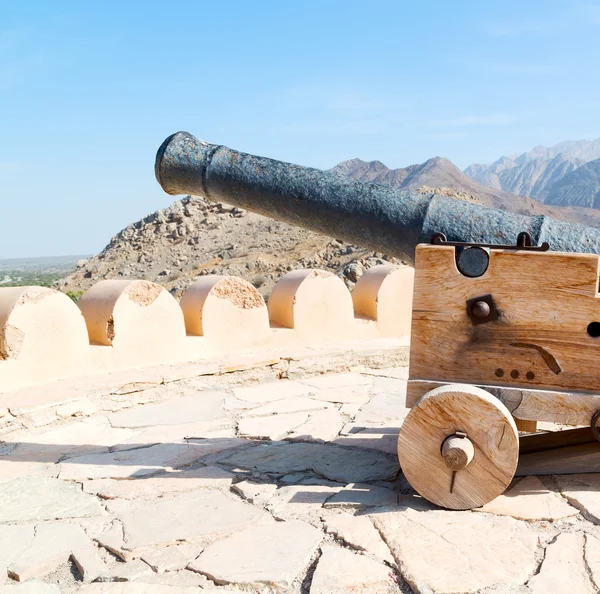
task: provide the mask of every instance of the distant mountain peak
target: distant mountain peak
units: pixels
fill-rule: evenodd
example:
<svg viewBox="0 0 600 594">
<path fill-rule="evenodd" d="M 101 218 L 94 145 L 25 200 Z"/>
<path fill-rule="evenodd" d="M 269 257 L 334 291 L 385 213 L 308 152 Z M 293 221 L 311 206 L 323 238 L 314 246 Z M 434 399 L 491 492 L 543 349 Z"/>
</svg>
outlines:
<svg viewBox="0 0 600 594">
<path fill-rule="evenodd" d="M 600 158 L 600 138 L 593 140 L 565 141 L 549 147 L 540 144 L 516 157 L 503 156 L 489 165 L 473 164 L 466 168 L 464 173 L 472 179 L 480 183 L 488 186 L 524 196 L 530 196 L 541 202 L 545 202 L 547 197 L 552 193 L 554 185 L 586 163 Z M 565 200 L 563 191 L 561 200 Z M 577 202 L 582 202 L 580 197 Z"/>
</svg>

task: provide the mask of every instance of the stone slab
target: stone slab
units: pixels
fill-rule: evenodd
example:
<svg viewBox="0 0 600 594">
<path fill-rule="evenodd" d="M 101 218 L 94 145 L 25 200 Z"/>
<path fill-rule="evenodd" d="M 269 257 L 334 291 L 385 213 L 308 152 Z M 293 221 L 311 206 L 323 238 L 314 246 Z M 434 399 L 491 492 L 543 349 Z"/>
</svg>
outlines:
<svg viewBox="0 0 600 594">
<path fill-rule="evenodd" d="M 590 594 L 597 593 L 597 589 L 592 583 L 588 574 L 584 557 L 584 547 L 585 535 L 581 532 L 559 534 L 555 542 L 547 546 L 544 560 L 538 573 L 531 578 L 527 584 L 531 594 L 547 594 L 553 592 L 570 592 L 580 594 Z"/>
<path fill-rule="evenodd" d="M 325 503 L 325 507 L 331 508 L 338 507 L 358 508 L 365 507 L 376 507 L 395 505 L 398 501 L 398 494 L 393 490 L 368 484 L 350 483 L 332 497 Z"/>
<path fill-rule="evenodd" d="M 97 582 L 127 582 L 136 580 L 145 575 L 151 575 L 153 571 L 149 565 L 140 559 L 135 559 L 125 563 L 116 563 L 109 569 L 101 574 L 97 578 Z"/>
<path fill-rule="evenodd" d="M 264 403 L 299 396 L 306 395 L 313 391 L 310 386 L 307 386 L 295 381 L 285 380 L 279 380 L 272 382 L 268 382 L 236 388 L 233 388 L 233 395 L 238 399 L 242 401 Z"/>
<path fill-rule="evenodd" d="M 158 404 L 152 404 L 128 409 L 108 416 L 112 427 L 134 428 L 165 425 L 176 425 L 199 421 L 211 421 L 223 417 L 223 407 L 224 393 L 216 391 L 200 391 L 192 395 L 174 399 Z"/>
<path fill-rule="evenodd" d="M 309 470 L 329 479 L 343 483 L 358 482 L 367 482 L 377 480 L 389 480 L 395 478 L 399 469 L 397 458 L 376 451 L 356 450 L 349 454 L 349 449 L 323 444 L 293 443 L 284 443 L 264 444 L 238 452 L 221 460 L 220 463 L 236 468 L 252 470 L 264 473 L 285 474 Z"/>
<path fill-rule="evenodd" d="M 210 546 L 190 565 L 190 569 L 203 573 L 218 584 L 230 584 L 253 585 L 262 584 L 284 588 L 290 587 L 295 578 L 306 568 L 312 556 L 321 542 L 322 534 L 319 530 L 301 521 L 293 520 L 288 522 L 279 522 L 268 525 L 254 526 Z"/>
<path fill-rule="evenodd" d="M 344 423 L 343 418 L 340 413 L 336 408 L 331 408 L 325 410 L 317 411 L 310 413 L 310 417 L 302 424 L 294 429 L 287 437 L 287 439 L 298 441 L 315 442 L 322 443 L 334 440 L 337 436 Z"/>
<path fill-rule="evenodd" d="M 294 412 L 296 413 L 281 414 L 251 418 L 241 418 L 238 424 L 238 435 L 245 437 L 256 439 L 266 439 L 274 441 L 280 440 L 285 437 L 296 428 L 306 422 L 309 416 L 307 412 Z"/>
<path fill-rule="evenodd" d="M 208 455 L 244 445 L 244 441 L 233 438 L 198 439 L 192 442 L 176 444 L 168 443 L 104 454 L 75 457 L 61 463 L 60 478 L 67 480 L 81 480 L 88 479 L 140 477 L 166 470 L 172 470 L 192 463 Z"/>
<path fill-rule="evenodd" d="M 385 424 L 391 421 L 403 421 L 410 410 L 405 406 L 406 396 L 406 388 L 403 392 L 395 393 L 380 393 L 374 394 L 368 403 L 361 407 L 360 411 L 355 416 L 354 421 L 356 424 L 367 423 L 374 423 Z"/>
<path fill-rule="evenodd" d="M 347 513 L 341 513 L 330 510 L 323 510 L 321 516 L 324 522 L 324 526 L 327 533 L 333 534 L 353 548 L 361 551 L 365 551 L 382 561 L 384 561 L 391 565 L 396 565 L 389 549 L 374 526 L 368 516 L 354 516 Z"/>
<path fill-rule="evenodd" d="M 393 455 L 397 455 L 397 451 L 398 435 L 402 421 L 398 419 L 386 422 L 384 425 L 373 423 L 349 423 L 344 426 L 339 437 L 332 443 L 346 447 L 355 447 L 363 449 L 371 449 L 376 450 Z"/>
<path fill-rule="evenodd" d="M 370 400 L 370 396 L 368 390 L 368 385 L 360 385 L 358 386 L 353 386 L 332 388 L 322 389 L 315 394 L 311 395 L 312 399 L 320 400 L 338 404 L 354 404 L 362 406 Z"/>
<path fill-rule="evenodd" d="M 303 384 L 320 389 L 326 389 L 346 387 L 366 386 L 371 385 L 372 378 L 357 373 L 348 372 L 344 373 L 336 373 L 326 374 L 301 380 Z"/>
<path fill-rule="evenodd" d="M 23 524 L 21 525 L 5 525 L 0 527 L 0 589 L 7 577 L 7 568 L 26 550 L 30 547 L 33 541 L 35 532 L 35 524 Z"/>
<path fill-rule="evenodd" d="M 229 490 L 235 475 L 215 466 L 207 466 L 188 470 L 186 469 L 167 473 L 149 478 L 143 478 L 128 480 L 100 479 L 86 481 L 82 484 L 84 492 L 97 495 L 104 499 L 128 499 L 155 498 L 170 493 L 192 490 L 202 488 Z"/>
<path fill-rule="evenodd" d="M 17 479 L 11 482 L 0 485 L 0 523 L 7 522 L 20 522 L 83 517 L 103 514 L 104 510 L 95 497 L 82 492 L 79 487 L 54 478 L 38 477 L 33 476 Z"/>
<path fill-rule="evenodd" d="M 398 589 L 393 579 L 389 568 L 382 564 L 369 558 L 339 547 L 329 546 L 323 546 L 322 553 L 311 581 L 310 594 L 396 594 Z"/>
<path fill-rule="evenodd" d="M 18 445 L 11 456 L 12 460 L 25 459 L 41 462 L 57 462 L 60 458 L 107 452 L 109 447 L 114 445 L 125 439 L 129 439 L 136 435 L 138 431 L 112 428 L 104 416 L 104 422 L 89 422 L 87 419 L 63 425 L 41 433 L 24 432 L 19 435 L 11 436 L 10 441 L 18 441 Z"/>
<path fill-rule="evenodd" d="M 203 548 L 198 545 L 175 545 L 152 550 L 142 554 L 141 559 L 151 567 L 153 571 L 159 573 L 177 571 L 182 570 L 202 552 Z"/>
<path fill-rule="evenodd" d="M 555 479 L 562 495 L 574 506 L 595 522 L 600 524 L 600 474 L 575 474 L 571 475 L 557 475 Z"/>
<path fill-rule="evenodd" d="M 221 436 L 226 437 L 235 437 L 235 428 L 232 419 L 221 418 L 213 421 L 196 422 L 173 425 L 164 425 L 140 429 L 136 429 L 137 433 L 132 437 L 122 440 L 110 449 L 114 452 L 115 451 L 138 448 L 161 443 L 178 443 L 185 442 L 187 437 L 202 438 L 208 438 L 217 433 Z"/>
<path fill-rule="evenodd" d="M 242 419 L 246 419 L 250 417 L 258 417 L 270 415 L 279 415 L 288 413 L 305 412 L 327 409 L 334 405 L 328 402 L 318 401 L 310 398 L 296 397 L 287 397 L 283 399 L 270 402 L 256 408 L 244 411 L 240 415 Z"/>
<path fill-rule="evenodd" d="M 108 568 L 99 556 L 96 549 L 81 527 L 75 524 L 63 523 L 44 523 L 36 526 L 35 535 L 31 543 L 8 567 L 9 576 L 21 582 L 34 578 L 38 578 L 53 571 L 60 565 L 66 562 L 72 555 L 85 581 L 92 581 Z"/>
<path fill-rule="evenodd" d="M 275 518 L 282 520 L 300 519 L 310 522 L 318 521 L 321 508 L 326 501 L 340 491 L 340 486 L 312 485 L 303 484 L 280 487 L 268 502 L 267 507 Z"/>
<path fill-rule="evenodd" d="M 433 511 L 422 512 L 409 509 L 390 508 L 389 511 L 371 514 L 372 521 L 387 543 L 404 578 L 417 594 L 466 594 L 494 586 L 507 588 L 525 583 L 534 572 L 536 565 L 535 555 L 539 536 L 527 524 L 508 517 L 467 512 Z"/>
<path fill-rule="evenodd" d="M 197 594 L 207 594 L 207 592 L 215 592 L 214 584 L 205 576 L 190 570 L 182 570 L 178 571 L 171 571 L 160 573 L 154 573 L 151 575 L 141 577 L 136 581 L 154 585 L 163 585 L 177 587 L 198 587 L 203 588 Z M 219 587 L 218 592 L 225 594 L 234 591 L 224 587 Z M 240 594 L 238 589 L 235 594 Z"/>
<path fill-rule="evenodd" d="M 590 571 L 590 577 L 596 585 L 600 584 L 600 539 L 598 536 L 587 533 L 585 536 L 585 552 L 584 559 Z"/>
<path fill-rule="evenodd" d="M 249 502 L 255 505 L 262 506 L 274 495 L 277 490 L 277 485 L 268 483 L 259 483 L 245 480 L 237 483 L 232 486 L 232 490 L 240 495 Z"/>
<path fill-rule="evenodd" d="M 542 520 L 553 521 L 578 514 L 578 510 L 571 506 L 559 495 L 551 491 L 536 476 L 529 476 L 521 480 L 502 495 L 475 511 L 511 516 L 516 519 L 531 521 L 538 521 Z"/>
<path fill-rule="evenodd" d="M 226 534 L 233 531 L 238 531 L 253 523 L 271 520 L 267 512 L 229 497 L 219 491 L 204 489 L 189 492 L 172 494 L 151 501 L 139 500 L 112 500 L 107 503 L 108 510 L 123 523 L 124 539 L 123 548 L 130 550 L 173 544 L 180 541 L 196 542 L 203 537 Z"/>
</svg>

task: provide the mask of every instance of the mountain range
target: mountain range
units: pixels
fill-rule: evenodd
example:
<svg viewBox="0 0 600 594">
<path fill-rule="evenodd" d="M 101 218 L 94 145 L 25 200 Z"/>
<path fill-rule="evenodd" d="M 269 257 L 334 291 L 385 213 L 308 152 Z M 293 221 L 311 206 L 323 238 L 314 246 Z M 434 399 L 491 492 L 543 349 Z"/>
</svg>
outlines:
<svg viewBox="0 0 600 594">
<path fill-rule="evenodd" d="M 479 182 L 460 170 L 446 158 L 434 157 L 421 164 L 416 164 L 403 168 L 391 169 L 379 161 L 367 162 L 357 158 L 341 162 L 331 169 L 335 173 L 371 182 L 391 185 L 396 188 L 422 192 L 435 188 L 437 192 L 449 195 L 461 194 L 463 198 L 468 197 L 486 206 L 524 215 L 534 215 L 543 214 L 559 219 L 594 226 L 600 226 L 600 210 L 579 207 L 590 205 L 575 200 L 571 202 L 543 203 L 535 199 Z M 573 193 L 573 189 L 565 187 L 564 191 Z M 587 189 L 582 187 L 581 191 L 584 196 Z M 567 178 L 557 176 L 557 181 Z M 539 146 L 535 151 L 542 152 Z M 560 159 L 559 154 L 553 159 Z M 486 166 L 470 166 L 472 168 Z"/>
<path fill-rule="evenodd" d="M 600 208 L 600 138 L 595 140 L 564 141 L 551 147 L 538 146 L 531 150 L 518 155 L 503 156 L 491 164 L 472 164 L 463 171 L 471 179 L 490 188 L 533 198 L 542 203 L 554 206 Z"/>
</svg>

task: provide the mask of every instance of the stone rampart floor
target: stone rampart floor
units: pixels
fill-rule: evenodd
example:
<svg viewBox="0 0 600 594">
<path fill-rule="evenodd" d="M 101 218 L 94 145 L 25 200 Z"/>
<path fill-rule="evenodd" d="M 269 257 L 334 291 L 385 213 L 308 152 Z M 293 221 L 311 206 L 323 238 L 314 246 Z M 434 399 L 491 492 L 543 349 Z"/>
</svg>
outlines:
<svg viewBox="0 0 600 594">
<path fill-rule="evenodd" d="M 205 375 L 97 395 L 66 401 L 48 415 L 48 406 L 6 409 L 0 456 L 0 591 L 16 593 L 199 593 L 370 594 L 404 592 L 432 593 L 500 592 L 505 593 L 598 592 L 600 574 L 600 475 L 521 479 L 503 496 L 479 511 L 454 512 L 437 509 L 414 494 L 399 472 L 395 450 L 397 434 L 403 418 L 407 371 L 400 355 L 343 357 L 334 365 L 325 364 L 331 353 L 315 362 L 277 364 L 220 375 Z"/>
</svg>

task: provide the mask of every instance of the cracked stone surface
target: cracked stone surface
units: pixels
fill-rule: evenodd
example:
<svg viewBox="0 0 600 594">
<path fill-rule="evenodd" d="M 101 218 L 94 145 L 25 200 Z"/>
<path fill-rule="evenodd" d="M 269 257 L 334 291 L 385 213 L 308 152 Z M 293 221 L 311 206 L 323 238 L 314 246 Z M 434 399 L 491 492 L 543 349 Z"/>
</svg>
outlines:
<svg viewBox="0 0 600 594">
<path fill-rule="evenodd" d="M 336 408 L 329 408 L 329 409 L 312 412 L 307 420 L 303 423 L 295 428 L 286 438 L 292 440 L 315 442 L 329 442 L 335 439 L 344 423 L 343 417 Z"/>
<path fill-rule="evenodd" d="M 150 575 L 152 571 L 151 567 L 139 558 L 127 563 L 117 563 L 109 570 L 102 573 L 97 577 L 97 581 L 102 582 L 124 582 L 133 581 L 145 575 Z"/>
<path fill-rule="evenodd" d="M 323 389 L 327 389 L 345 387 L 352 387 L 369 385 L 373 382 L 370 377 L 356 373 L 339 373 L 337 374 L 326 374 L 305 379 L 301 382 L 312 387 Z"/>
<path fill-rule="evenodd" d="M 600 474 L 574 474 L 570 475 L 555 476 L 555 478 L 560 491 L 573 506 L 582 511 L 595 521 L 600 523 Z"/>
<path fill-rule="evenodd" d="M 0 486 L 0 522 L 18 522 L 82 517 L 102 514 L 104 511 L 98 500 L 93 496 L 83 493 L 79 487 L 52 478 L 38 477 L 26 477 L 4 484 Z"/>
<path fill-rule="evenodd" d="M 243 445 L 243 441 L 234 438 L 230 439 L 209 439 L 184 443 L 171 443 L 161 444 L 129 450 L 122 450 L 112 453 L 94 455 L 71 458 L 61 464 L 60 478 L 66 480 L 82 480 L 87 479 L 140 477 L 165 470 L 172 470 L 192 463 L 208 455 Z"/>
<path fill-rule="evenodd" d="M 112 427 L 132 428 L 167 425 L 175 425 L 200 421 L 210 421 L 223 417 L 223 406 L 224 394 L 220 392 L 203 392 L 161 403 L 143 406 L 123 411 L 110 415 L 109 419 Z"/>
<path fill-rule="evenodd" d="M 581 533 L 566 533 L 558 535 L 556 541 L 547 547 L 546 554 L 539 573 L 529 580 L 528 586 L 532 594 L 547 594 L 551 592 L 575 592 L 583 594 L 597 593 L 597 589 L 592 582 L 586 568 L 584 557 L 585 534 Z"/>
<path fill-rule="evenodd" d="M 347 450 L 333 446 L 317 444 L 298 443 L 280 444 L 276 443 L 262 445 L 236 453 L 222 460 L 223 464 L 230 466 L 256 470 L 260 472 L 279 474 L 310 470 L 331 480 L 347 483 L 357 481 L 389 480 L 395 477 L 399 469 L 397 459 L 378 452 L 360 450 L 349 456 Z"/>
<path fill-rule="evenodd" d="M 393 594 L 399 591 L 392 577 L 389 569 L 381 563 L 339 547 L 324 546 L 322 555 L 318 562 L 312 581 L 309 594 Z"/>
<path fill-rule="evenodd" d="M 108 510 L 123 523 L 124 531 L 124 548 L 134 550 L 155 545 L 165 545 L 184 540 L 192 540 L 215 534 L 222 534 L 241 529 L 253 523 L 263 521 L 271 517 L 264 511 L 231 498 L 218 491 L 208 490 L 200 490 L 187 493 L 178 493 L 148 501 L 136 501 L 112 500 L 107 503 Z"/>
<path fill-rule="evenodd" d="M 548 490 L 539 478 L 532 476 L 524 478 L 502 495 L 478 509 L 476 511 L 491 513 L 499 515 L 511 516 L 517 519 L 533 521 L 545 520 L 553 521 L 578 514 L 578 510 L 567 503 L 560 495 Z"/>
<path fill-rule="evenodd" d="M 32 541 L 13 561 L 8 568 L 9 576 L 21 582 L 34 578 L 41 577 L 50 572 L 73 556 L 74 561 L 83 577 L 84 581 L 93 581 L 106 570 L 105 564 L 99 556 L 95 547 L 79 525 L 73 524 L 59 524 L 45 523 L 37 526 Z"/>
<path fill-rule="evenodd" d="M 527 525 L 512 518 L 467 512 L 448 512 L 441 510 L 422 512 L 409 509 L 403 511 L 395 510 L 372 514 L 371 519 L 389 546 L 405 580 L 409 583 L 415 592 L 426 594 L 470 593 L 492 585 L 525 583 L 535 569 L 535 554 L 538 537 Z"/>
<path fill-rule="evenodd" d="M 103 499 L 129 499 L 152 498 L 175 492 L 192 490 L 202 488 L 229 490 L 235 475 L 217 466 L 208 466 L 189 470 L 185 469 L 171 472 L 149 478 L 141 478 L 133 480 L 122 480 L 106 479 L 88 480 L 83 483 L 83 491 L 97 495 Z"/>
<path fill-rule="evenodd" d="M 301 521 L 294 520 L 287 522 L 280 522 L 262 526 L 253 526 L 238 534 L 209 546 L 189 567 L 206 575 L 219 584 L 262 584 L 288 587 L 307 565 L 322 540 L 323 535 L 321 531 Z"/>
<path fill-rule="evenodd" d="M 259 439 L 266 439 L 274 441 L 281 439 L 308 420 L 309 415 L 305 412 L 292 413 L 241 419 L 238 424 L 238 431 L 241 436 Z"/>
<path fill-rule="evenodd" d="M 299 397 L 285 397 L 284 399 L 270 402 L 259 407 L 244 411 L 240 416 L 245 419 L 251 417 L 265 416 L 270 415 L 280 415 L 288 413 L 295 413 L 321 410 L 332 407 L 333 404 L 312 399 Z"/>
<path fill-rule="evenodd" d="M 311 388 L 294 381 L 285 381 L 269 382 L 232 389 L 234 397 L 240 400 L 250 402 L 261 403 L 268 402 L 305 395 L 311 393 Z"/>
<path fill-rule="evenodd" d="M 315 376 L 314 364 L 301 359 L 267 367 L 245 367 L 244 371 L 194 378 L 194 374 L 243 368 L 238 364 L 182 366 L 180 379 L 165 383 L 165 370 L 148 369 L 146 381 L 140 381 L 140 373 L 128 373 L 125 383 L 113 377 L 88 379 L 90 389 L 52 406 L 51 399 L 71 392 L 64 386 L 38 387 L 22 397 L 34 399 L 11 411 L 10 428 L 0 445 L 0 590 L 7 592 L 197 594 L 349 594 L 389 592 L 440 594 L 531 594 L 544 591 L 586 592 L 600 583 L 600 474 L 521 479 L 507 492 L 480 510 L 465 512 L 442 511 L 415 494 L 399 471 L 395 445 L 404 413 L 407 367 L 355 367 L 346 373 L 353 353 L 343 352 L 343 364 L 332 368 L 324 357 L 318 363 L 324 369 L 342 371 Z M 299 379 L 276 379 L 282 375 Z"/>
<path fill-rule="evenodd" d="M 585 536 L 585 551 L 584 558 L 590 572 L 590 577 L 592 581 L 600 591 L 600 537 L 587 533 Z"/>
<path fill-rule="evenodd" d="M 398 494 L 393 490 L 372 485 L 367 484 L 351 483 L 346 486 L 327 501 L 324 507 L 348 507 L 357 508 L 362 507 L 387 506 L 396 504 L 398 500 Z"/>
<path fill-rule="evenodd" d="M 169 572 L 182 570 L 202 552 L 203 548 L 198 545 L 175 545 L 157 549 L 155 549 L 142 554 L 141 559 L 151 567 L 157 573 Z"/>
<path fill-rule="evenodd" d="M 273 484 L 258 483 L 250 481 L 241 481 L 232 486 L 233 491 L 239 493 L 243 498 L 256 505 L 261 506 L 265 504 L 275 493 L 277 490 L 277 485 Z"/>
<path fill-rule="evenodd" d="M 321 516 L 324 522 L 324 526 L 327 533 L 335 535 L 350 546 L 360 551 L 366 551 L 375 557 L 392 565 L 396 564 L 390 551 L 371 521 L 368 516 L 353 516 L 347 513 L 340 513 L 333 511 L 324 511 Z"/>
<path fill-rule="evenodd" d="M 24 551 L 30 547 L 33 541 L 35 532 L 35 524 L 25 524 L 23 525 L 6 525 L 0 527 L 0 573 L 0 585 L 4 583 L 7 575 L 7 569 Z"/>
<path fill-rule="evenodd" d="M 268 508 L 276 519 L 286 520 L 295 519 L 302 519 L 308 522 L 318 520 L 320 510 L 327 500 L 333 497 L 340 491 L 340 487 L 336 487 L 323 485 L 313 485 L 302 484 L 280 487 L 267 503 Z"/>
</svg>

